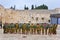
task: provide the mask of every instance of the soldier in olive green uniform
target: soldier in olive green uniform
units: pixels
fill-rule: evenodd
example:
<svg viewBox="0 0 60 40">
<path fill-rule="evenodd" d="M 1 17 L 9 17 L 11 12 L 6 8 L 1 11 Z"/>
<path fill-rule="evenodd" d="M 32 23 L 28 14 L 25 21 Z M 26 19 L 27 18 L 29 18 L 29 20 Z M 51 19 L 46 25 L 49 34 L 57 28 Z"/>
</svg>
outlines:
<svg viewBox="0 0 60 40">
<path fill-rule="evenodd" d="M 19 27 L 18 23 L 16 23 L 15 26 L 16 34 Z"/>
<path fill-rule="evenodd" d="M 53 34 L 56 34 L 57 24 L 54 24 L 53 27 Z"/>
<path fill-rule="evenodd" d="M 33 29 L 34 31 L 33 26 L 35 25 L 31 24 L 30 27 L 30 33 L 33 34 Z"/>
<path fill-rule="evenodd" d="M 41 27 L 39 26 L 37 26 L 37 34 L 41 34 Z"/>
<path fill-rule="evenodd" d="M 22 26 L 22 34 L 25 34 L 26 30 L 26 26 L 25 22 Z"/>
</svg>

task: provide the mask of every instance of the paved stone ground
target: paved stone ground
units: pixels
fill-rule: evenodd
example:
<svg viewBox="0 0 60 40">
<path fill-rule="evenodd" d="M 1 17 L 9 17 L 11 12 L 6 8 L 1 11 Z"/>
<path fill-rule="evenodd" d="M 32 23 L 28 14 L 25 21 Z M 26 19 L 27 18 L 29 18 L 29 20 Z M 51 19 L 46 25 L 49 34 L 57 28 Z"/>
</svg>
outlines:
<svg viewBox="0 0 60 40">
<path fill-rule="evenodd" d="M 0 40 L 60 40 L 60 25 L 57 29 L 57 34 L 55 35 L 33 35 L 29 34 L 29 35 L 17 34 L 3 34 L 3 30 L 1 28 L 0 31 Z"/>
<path fill-rule="evenodd" d="M 16 34 L 0 34 L 0 40 L 60 40 L 60 35 L 28 35 Z"/>
</svg>

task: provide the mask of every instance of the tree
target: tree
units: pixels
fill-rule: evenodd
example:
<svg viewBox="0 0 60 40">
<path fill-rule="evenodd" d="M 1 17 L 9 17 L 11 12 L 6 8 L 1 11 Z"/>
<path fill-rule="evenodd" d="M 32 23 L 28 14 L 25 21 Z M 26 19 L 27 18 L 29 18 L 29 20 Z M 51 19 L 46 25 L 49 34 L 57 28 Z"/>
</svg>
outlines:
<svg viewBox="0 0 60 40">
<path fill-rule="evenodd" d="M 25 4 L 24 9 L 26 9 L 26 5 Z"/>
<path fill-rule="evenodd" d="M 31 7 L 32 11 L 34 9 L 34 5 L 32 5 Z"/>
<path fill-rule="evenodd" d="M 29 9 L 28 6 L 27 8 L 25 4 L 24 10 L 28 10 Z"/>
<path fill-rule="evenodd" d="M 12 5 L 10 8 L 11 9 L 13 9 Z"/>
<path fill-rule="evenodd" d="M 15 10 L 16 5 L 15 4 L 13 8 L 12 6 L 9 8 Z"/>
<path fill-rule="evenodd" d="M 43 5 L 41 5 L 37 7 L 34 8 L 36 9 L 48 9 L 48 5 L 47 7 L 44 3 Z"/>
<path fill-rule="evenodd" d="M 30 8 L 26 7 L 26 11 L 27 10 Z"/>
</svg>

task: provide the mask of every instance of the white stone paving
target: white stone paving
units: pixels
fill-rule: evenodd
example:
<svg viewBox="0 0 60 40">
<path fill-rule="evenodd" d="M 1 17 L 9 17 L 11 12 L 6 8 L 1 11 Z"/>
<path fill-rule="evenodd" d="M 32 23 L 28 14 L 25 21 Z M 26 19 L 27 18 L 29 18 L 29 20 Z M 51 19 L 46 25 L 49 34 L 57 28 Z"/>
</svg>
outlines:
<svg viewBox="0 0 60 40">
<path fill-rule="evenodd" d="M 60 35 L 28 35 L 16 34 L 0 34 L 0 40 L 60 40 Z M 24 36 L 25 36 L 25 37 L 24 38 Z"/>
<path fill-rule="evenodd" d="M 17 34 L 3 34 L 1 28 L 0 31 L 0 40 L 60 40 L 60 30 L 58 30 L 60 27 L 58 27 L 57 30 L 57 34 L 55 35 L 33 35 L 29 34 L 29 35 Z"/>
</svg>

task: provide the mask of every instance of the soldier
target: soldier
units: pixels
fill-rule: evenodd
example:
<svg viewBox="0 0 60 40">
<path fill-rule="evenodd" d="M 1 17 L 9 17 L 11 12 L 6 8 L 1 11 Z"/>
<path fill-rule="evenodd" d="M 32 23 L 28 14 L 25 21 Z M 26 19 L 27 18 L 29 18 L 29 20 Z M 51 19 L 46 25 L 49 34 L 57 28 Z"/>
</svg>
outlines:
<svg viewBox="0 0 60 40">
<path fill-rule="evenodd" d="M 50 31 L 47 33 L 51 35 L 53 31 L 53 24 L 50 24 L 48 30 Z"/>
<path fill-rule="evenodd" d="M 41 26 L 42 36 L 44 33 L 44 24 L 42 24 Z"/>
<path fill-rule="evenodd" d="M 33 23 L 30 25 L 30 33 L 33 34 L 33 29 L 34 31 L 33 26 L 34 26 Z"/>
<path fill-rule="evenodd" d="M 34 34 L 36 34 L 36 29 L 37 29 L 36 25 L 33 26 L 34 32 L 33 30 Z"/>
<path fill-rule="evenodd" d="M 41 34 L 41 27 L 40 26 L 42 25 L 37 24 L 37 28 L 36 28 L 37 30 L 37 34 Z"/>
<path fill-rule="evenodd" d="M 3 32 L 4 34 L 6 30 L 5 23 L 3 27 L 4 32 Z"/>
<path fill-rule="evenodd" d="M 26 34 L 26 25 L 25 22 L 22 26 L 22 34 Z"/>
<path fill-rule="evenodd" d="M 30 26 L 29 22 L 26 26 L 26 29 L 27 33 L 26 33 L 27 35 L 30 31 Z"/>
<path fill-rule="evenodd" d="M 54 24 L 53 27 L 53 34 L 56 34 L 57 24 Z"/>
<path fill-rule="evenodd" d="M 18 23 L 16 23 L 15 26 L 16 34 L 19 27 Z"/>
</svg>

